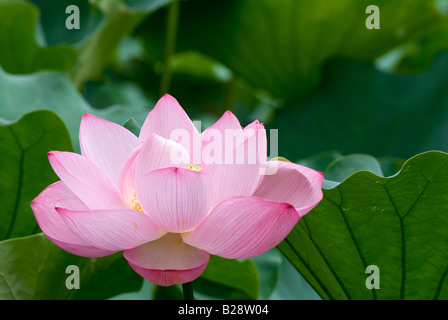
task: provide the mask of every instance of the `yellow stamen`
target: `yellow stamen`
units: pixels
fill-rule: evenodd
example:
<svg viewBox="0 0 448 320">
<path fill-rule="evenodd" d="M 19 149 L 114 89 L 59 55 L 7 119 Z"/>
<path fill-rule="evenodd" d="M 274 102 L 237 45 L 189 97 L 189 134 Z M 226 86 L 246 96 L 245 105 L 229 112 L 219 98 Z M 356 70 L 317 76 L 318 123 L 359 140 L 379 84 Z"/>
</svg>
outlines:
<svg viewBox="0 0 448 320">
<path fill-rule="evenodd" d="M 197 171 L 199 171 L 197 172 L 201 171 L 201 167 L 196 165 L 190 164 L 186 167 L 190 170 Z"/>
<path fill-rule="evenodd" d="M 144 213 L 144 211 L 141 206 L 136 196 L 136 194 L 134 191 L 134 196 L 132 200 L 131 201 L 131 205 L 132 209 L 139 211 Z"/>
</svg>

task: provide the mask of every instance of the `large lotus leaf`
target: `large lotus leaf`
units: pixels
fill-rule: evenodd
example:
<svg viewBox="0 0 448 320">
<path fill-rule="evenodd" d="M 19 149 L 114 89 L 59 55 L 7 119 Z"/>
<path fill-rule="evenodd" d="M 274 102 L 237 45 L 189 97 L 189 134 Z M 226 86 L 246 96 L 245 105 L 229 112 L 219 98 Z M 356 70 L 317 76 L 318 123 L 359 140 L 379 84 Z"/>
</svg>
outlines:
<svg viewBox="0 0 448 320">
<path fill-rule="evenodd" d="M 324 197 L 317 207 L 300 220 L 289 235 L 278 247 L 281 251 L 319 294 L 323 299 L 448 299 L 447 273 L 448 267 L 448 154 L 436 151 L 432 151 L 418 155 L 408 160 L 397 175 L 388 178 L 380 177 L 368 171 L 357 172 L 335 187 L 324 191 Z M 378 289 L 367 289 L 366 282 L 370 283 L 368 266 L 378 266 L 377 281 Z"/>
<path fill-rule="evenodd" d="M 56 300 L 77 299 L 81 300 L 92 299 L 106 299 L 125 292 L 137 291 L 142 286 L 142 278 L 134 272 L 120 253 L 101 258 L 85 258 L 68 253 L 55 245 L 43 234 L 37 234 L 31 236 L 0 241 L 0 299 L 17 300 Z M 70 286 L 79 283 L 79 289 Z M 78 283 L 76 278 L 79 269 Z"/>
<path fill-rule="evenodd" d="M 27 114 L 17 122 L 7 125 L 0 125 L 0 201 L 1 205 L 0 214 L 0 240 L 29 235 L 39 230 L 29 203 L 45 188 L 52 183 L 58 180 L 47 159 L 47 153 L 52 150 L 72 151 L 71 141 L 65 125 L 54 112 L 41 110 Z"/>
</svg>

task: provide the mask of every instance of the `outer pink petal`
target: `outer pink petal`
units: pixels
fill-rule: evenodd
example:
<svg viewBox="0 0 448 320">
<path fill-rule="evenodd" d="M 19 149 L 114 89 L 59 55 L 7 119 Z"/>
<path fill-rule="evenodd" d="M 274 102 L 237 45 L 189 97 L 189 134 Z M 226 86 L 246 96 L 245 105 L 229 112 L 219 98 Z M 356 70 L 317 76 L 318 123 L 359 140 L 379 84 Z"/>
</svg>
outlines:
<svg viewBox="0 0 448 320">
<path fill-rule="evenodd" d="M 182 145 L 171 140 L 163 138 L 155 134 L 151 134 L 141 147 L 137 160 L 136 167 L 136 174 L 137 180 L 149 172 L 155 170 L 170 167 L 181 167 L 186 168 L 190 161 L 188 152 Z"/>
<path fill-rule="evenodd" d="M 134 270 L 144 278 L 153 283 L 163 286 L 168 286 L 174 284 L 190 282 L 199 277 L 206 267 L 209 260 L 209 254 L 202 250 L 190 246 L 183 243 L 181 236 L 177 234 L 170 233 L 155 241 L 149 242 L 133 249 L 124 251 L 124 256 Z"/>
<path fill-rule="evenodd" d="M 264 177 L 261 183 L 253 195 L 262 198 L 278 202 L 285 202 L 291 204 L 302 217 L 319 203 L 323 197 L 322 186 L 324 179 L 322 173 L 300 165 L 288 162 L 280 161 L 270 161 Z"/>
<path fill-rule="evenodd" d="M 157 239 L 167 233 L 161 229 L 146 215 L 142 212 L 130 209 L 91 210 L 77 211 L 57 207 L 56 209 L 60 214 L 66 223 L 73 231 L 76 234 L 87 243 L 89 243 L 99 248 L 112 251 L 119 251 L 135 247 L 147 242 Z"/>
<path fill-rule="evenodd" d="M 86 157 L 74 153 L 53 151 L 48 154 L 49 160 L 55 172 L 68 188 L 84 203 L 91 209 L 101 209 L 122 208 L 127 207 L 116 186 L 112 184 L 108 177 L 104 174 L 102 170 Z"/>
<path fill-rule="evenodd" d="M 101 257 L 113 254 L 117 251 L 110 251 L 98 248 L 88 245 L 75 245 L 71 243 L 67 243 L 62 241 L 59 241 L 48 236 L 49 239 L 58 246 L 62 249 L 66 251 L 79 256 L 88 257 Z"/>
<path fill-rule="evenodd" d="M 112 182 L 118 186 L 118 182 L 120 171 L 122 167 L 134 148 L 137 147 L 138 139 L 135 135 L 125 128 L 119 125 L 100 118 L 90 114 L 86 113 L 83 117 L 81 122 L 79 136 L 82 154 L 91 160 L 106 173 Z"/>
<path fill-rule="evenodd" d="M 301 217 L 290 204 L 274 202 L 254 197 L 238 197 L 226 200 L 217 206 L 209 215 L 204 222 L 191 232 L 187 234 L 182 235 L 185 243 L 222 257 L 231 259 L 238 258 L 246 258 L 259 255 L 271 249 L 281 242 L 289 233 Z"/>
<path fill-rule="evenodd" d="M 77 236 L 66 224 L 55 209 L 55 203 L 61 203 L 70 204 L 75 208 L 81 209 L 86 207 L 64 184 L 61 180 L 44 189 L 31 203 L 31 206 L 41 230 L 56 244 L 63 249 L 77 255 L 89 257 L 98 257 L 108 255 L 114 253 L 107 250 L 100 249 L 92 246 Z"/>
<path fill-rule="evenodd" d="M 145 175 L 137 186 L 137 196 L 140 203 L 144 210 L 153 220 L 158 225 L 169 232 L 184 232 L 192 229 L 202 222 L 208 213 L 210 201 L 211 187 L 211 183 L 208 175 L 204 173 L 186 169 L 176 168 L 171 167 L 152 171 Z"/>
<path fill-rule="evenodd" d="M 222 164 L 203 169 L 210 174 L 213 185 L 212 208 L 222 201 L 233 197 L 242 196 L 251 196 L 256 189 L 263 175 L 266 164 L 266 133 L 262 124 L 256 122 L 248 129 L 240 134 L 237 138 L 233 148 L 226 148 L 226 152 Z"/>
<path fill-rule="evenodd" d="M 194 150 L 200 148 L 200 136 L 197 130 L 188 116 L 175 98 L 167 94 L 165 94 L 157 103 L 153 109 L 148 115 L 141 129 L 139 139 L 142 141 L 149 138 L 152 133 L 154 133 L 164 138 L 172 140 L 181 143 L 184 148 L 191 154 L 193 154 Z"/>
</svg>

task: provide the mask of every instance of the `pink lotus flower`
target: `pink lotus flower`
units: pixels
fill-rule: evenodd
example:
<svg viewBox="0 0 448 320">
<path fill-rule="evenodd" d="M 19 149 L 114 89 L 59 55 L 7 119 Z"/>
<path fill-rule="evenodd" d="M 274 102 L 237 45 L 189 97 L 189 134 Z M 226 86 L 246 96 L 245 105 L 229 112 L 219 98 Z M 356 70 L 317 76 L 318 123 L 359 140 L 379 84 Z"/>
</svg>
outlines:
<svg viewBox="0 0 448 320">
<path fill-rule="evenodd" d="M 293 163 L 278 161 L 266 161 L 266 135 L 263 125 L 256 121 L 242 129 L 236 117 L 229 110 L 212 126 L 200 134 L 174 97 L 164 95 L 145 119 L 139 138 L 123 127 L 89 114 L 83 117 L 80 128 L 80 143 L 82 155 L 69 152 L 51 151 L 48 155 L 52 167 L 61 180 L 47 187 L 31 204 L 39 226 L 49 239 L 64 250 L 80 256 L 99 257 L 122 251 L 130 266 L 145 279 L 162 286 L 189 282 L 199 277 L 206 267 L 211 253 L 226 258 L 246 258 L 262 254 L 279 244 L 288 234 L 301 217 L 311 210 L 322 198 L 323 177 L 321 173 Z M 219 143 L 218 135 L 232 132 L 230 144 Z M 183 140 L 173 141 L 173 132 L 177 132 Z"/>
</svg>

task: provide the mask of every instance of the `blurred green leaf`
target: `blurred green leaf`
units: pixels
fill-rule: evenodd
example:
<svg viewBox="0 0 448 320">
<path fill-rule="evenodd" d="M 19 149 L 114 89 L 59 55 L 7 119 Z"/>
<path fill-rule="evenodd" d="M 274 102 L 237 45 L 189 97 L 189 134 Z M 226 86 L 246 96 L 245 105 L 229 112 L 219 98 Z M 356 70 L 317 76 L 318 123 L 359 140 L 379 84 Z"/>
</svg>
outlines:
<svg viewBox="0 0 448 320">
<path fill-rule="evenodd" d="M 383 157 L 378 159 L 380 163 L 382 170 L 384 174 L 383 177 L 388 177 L 396 174 L 401 168 L 404 164 L 405 160 L 395 157 Z"/>
<path fill-rule="evenodd" d="M 50 111 L 36 111 L 25 115 L 15 123 L 0 126 L 0 169 L 0 202 L 2 203 L 0 213 L 0 240 L 29 235 L 39 231 L 36 220 L 30 207 L 30 203 L 45 187 L 58 180 L 47 159 L 47 153 L 53 150 L 72 151 L 71 141 L 65 125 L 57 115 Z"/>
<path fill-rule="evenodd" d="M 36 71 L 45 69 L 66 71 L 73 66 L 77 55 L 76 51 L 68 45 L 64 44 L 48 47 L 42 47 L 37 44 L 35 37 L 35 30 L 38 17 L 38 10 L 34 5 L 24 1 L 18 0 L 0 0 L 0 66 L 9 73 L 20 74 L 31 73 Z"/>
<path fill-rule="evenodd" d="M 130 292 L 126 293 L 122 293 L 109 298 L 111 300 L 150 300 L 154 298 L 153 292 L 155 285 L 147 280 L 143 280 L 143 283 L 140 289 L 137 291 Z"/>
<path fill-rule="evenodd" d="M 26 113 L 40 109 L 48 109 L 57 113 L 65 123 L 70 133 L 73 140 L 73 146 L 77 148 L 78 142 L 78 132 L 80 120 L 85 112 L 93 113 L 93 110 L 73 87 L 68 79 L 63 74 L 55 72 L 36 73 L 29 75 L 11 75 L 0 70 L 0 105 L 2 106 L 0 110 L 0 117 L 13 121 L 19 118 Z"/>
<path fill-rule="evenodd" d="M 89 0 L 59 0 L 55 1 L 41 0 L 29 0 L 39 8 L 40 14 L 40 22 L 43 30 L 45 41 L 47 45 L 54 45 L 62 43 L 69 44 L 74 47 L 90 36 L 103 20 L 104 17 L 99 9 L 91 4 Z M 79 17 L 79 29 L 70 29 L 66 28 L 66 20 L 70 15 L 70 13 L 66 13 L 66 8 L 71 5 L 76 5 L 79 9 L 80 14 Z"/>
<path fill-rule="evenodd" d="M 257 268 L 259 277 L 259 290 L 258 299 L 264 300 L 265 299 L 269 299 L 277 287 L 280 275 L 280 270 L 282 263 L 282 259 L 285 259 L 276 248 L 271 250 L 261 255 L 250 258 L 255 264 Z"/>
<path fill-rule="evenodd" d="M 323 173 L 325 178 L 323 186 L 324 189 L 330 189 L 336 186 L 352 174 L 363 170 L 372 172 L 380 176 L 385 177 L 391 176 L 395 174 L 400 170 L 404 163 L 404 159 L 393 157 L 383 157 L 378 159 L 369 155 L 359 154 L 353 154 L 345 156 L 335 151 L 326 151 L 304 159 L 299 160 L 299 164 L 312 168 Z"/>
<path fill-rule="evenodd" d="M 420 71 L 420 72 L 428 68 L 435 55 L 445 50 L 448 50 L 448 21 L 444 21 L 429 34 L 423 38 L 406 44 L 401 48 L 399 48 L 400 54 L 400 59 L 394 69 L 396 71 L 402 73 L 406 73 Z M 435 7 L 440 13 L 446 17 L 448 17 L 448 0 L 435 0 Z"/>
<path fill-rule="evenodd" d="M 61 73 L 55 72 L 42 72 L 29 75 L 11 75 L 4 72 L 0 69 L 0 117 L 8 120 L 13 121 L 19 118 L 24 114 L 34 110 L 45 109 L 54 111 L 63 120 L 69 131 L 75 150 L 79 150 L 79 124 L 84 113 L 91 113 L 119 124 L 123 124 L 127 120 L 132 117 L 140 123 L 143 123 L 148 113 L 147 107 L 121 106 L 114 106 L 104 109 L 93 109 L 76 90 L 66 76 Z"/>
<path fill-rule="evenodd" d="M 173 0 L 123 0 L 125 4 L 133 10 L 136 11 L 141 11 L 148 12 L 153 11 L 163 6 L 172 1 Z"/>
<path fill-rule="evenodd" d="M 408 160 L 398 174 L 389 178 L 384 178 L 367 171 L 357 172 L 333 189 L 324 190 L 324 197 L 317 207 L 299 221 L 290 234 L 278 247 L 281 251 L 323 299 L 447 299 L 448 239 L 448 154 L 434 151 L 418 155 Z M 378 266 L 380 273 L 380 290 L 370 290 L 366 288 L 366 268 L 370 265 Z"/>
<path fill-rule="evenodd" d="M 322 300 L 319 296 L 308 283 L 297 271 L 286 258 L 284 255 L 281 255 L 281 262 L 280 267 L 278 271 L 278 280 L 274 290 L 272 294 L 268 299 L 275 300 Z"/>
<path fill-rule="evenodd" d="M 342 155 L 341 153 L 337 151 L 323 151 L 316 154 L 307 158 L 301 159 L 297 162 L 301 165 L 309 167 L 321 172 L 325 172 L 329 164 L 339 158 L 343 156 Z"/>
<path fill-rule="evenodd" d="M 344 156 L 337 159 L 330 163 L 327 168 L 325 174 L 325 179 L 328 179 L 332 181 L 341 182 L 347 178 L 354 173 L 362 170 L 371 172 L 379 176 L 383 176 L 381 165 L 377 159 L 369 155 L 355 154 L 351 154 L 353 155 Z"/>
<path fill-rule="evenodd" d="M 379 30 L 368 30 L 365 25 L 367 17 L 366 8 L 373 3 L 369 0 L 351 0 L 339 1 L 317 0 L 313 1 L 303 0 L 243 0 L 213 1 L 197 0 L 182 3 L 177 46 L 177 51 L 197 50 L 222 63 L 253 87 L 264 90 L 275 96 L 290 101 L 302 96 L 318 84 L 321 68 L 326 61 L 337 56 L 341 56 L 371 61 L 403 43 L 424 37 L 448 19 L 435 8 L 434 1 L 378 0 L 374 2 L 380 9 L 381 26 Z M 147 19 L 137 32 L 146 39 L 148 51 L 155 56 L 159 56 L 162 42 L 161 22 L 164 17 L 160 12 L 159 18 Z"/>
<path fill-rule="evenodd" d="M 121 0 L 95 0 L 91 2 L 98 7 L 103 14 L 105 18 L 104 22 L 92 33 L 90 37 L 77 48 L 78 54 L 78 59 L 76 64 L 71 71 L 71 78 L 76 87 L 80 87 L 86 80 L 97 78 L 109 60 L 110 56 L 123 38 L 134 30 L 134 29 L 145 17 L 171 1 L 172 0 L 150 0 L 128 1 L 134 7 L 129 7 Z"/>
<path fill-rule="evenodd" d="M 142 286 L 142 278 L 134 272 L 120 253 L 100 258 L 85 258 L 68 253 L 55 245 L 43 234 L 38 234 L 31 236 L 7 240 L 0 242 L 0 294 L 0 299 L 17 300 L 63 300 L 68 299 L 85 300 L 90 299 L 94 300 L 105 299 L 124 292 L 136 291 Z M 77 266 L 80 272 L 79 283 L 80 289 L 67 289 L 66 280 L 73 272 L 66 273 L 66 268 L 72 265 Z"/>
<path fill-rule="evenodd" d="M 171 286 L 166 287 L 156 286 L 154 287 L 153 296 L 153 300 L 183 300 L 184 298 L 184 294 L 183 296 L 182 290 L 179 285 L 176 284 Z"/>
<path fill-rule="evenodd" d="M 194 290 L 211 297 L 225 299 L 258 299 L 259 281 L 256 265 L 251 260 L 247 259 L 241 261 L 233 259 L 227 259 L 211 255 L 209 264 L 202 275 L 192 283 Z"/>
<path fill-rule="evenodd" d="M 427 37 L 424 38 L 419 41 L 407 44 L 404 48 L 399 61 L 395 67 L 393 71 L 401 73 L 422 72 L 428 68 L 429 68 L 435 56 L 441 52 L 448 49 L 448 23 L 444 28 Z"/>
<path fill-rule="evenodd" d="M 123 0 L 77 0 L 71 1 L 65 0 L 54 2 L 35 0 L 31 0 L 35 5 L 22 1 L 0 0 L 0 12 L 5 15 L 0 17 L 0 63 L 4 70 L 11 73 L 29 73 L 44 69 L 60 70 L 69 73 L 76 87 L 80 88 L 88 80 L 98 78 L 120 41 L 127 35 L 148 15 L 172 0 L 151 0 L 129 1 L 130 7 Z M 66 11 L 67 5 L 76 5 L 80 12 L 80 29 L 67 29 L 65 23 L 69 15 Z M 42 15 L 40 21 L 43 32 L 42 42 L 58 45 L 52 47 L 40 48 L 36 43 L 35 36 L 38 8 Z M 20 52 L 11 56 L 10 52 Z"/>
<path fill-rule="evenodd" d="M 85 84 L 84 89 L 83 96 L 92 107 L 99 109 L 106 109 L 112 105 L 125 105 L 134 107 L 138 107 L 142 109 L 149 109 L 149 106 L 155 104 L 148 100 L 140 88 L 134 82 L 128 81 L 118 81 L 110 78 L 105 81 L 92 82 L 92 81 Z"/>
<path fill-rule="evenodd" d="M 181 285 L 173 285 L 165 287 L 163 286 L 156 286 L 158 285 L 154 286 L 153 295 L 153 300 L 183 300 L 184 298 L 182 290 L 180 286 Z"/>
<path fill-rule="evenodd" d="M 140 131 L 141 129 L 141 125 L 134 120 L 136 119 L 130 118 L 123 124 L 123 128 L 124 127 L 133 133 L 135 134 L 133 135 L 139 136 Z"/>
<path fill-rule="evenodd" d="M 437 56 L 430 69 L 423 73 L 410 76 L 388 74 L 375 69 L 372 65 L 348 60 L 333 61 L 326 70 L 323 83 L 316 92 L 307 97 L 302 103 L 286 106 L 279 110 L 274 120 L 266 124 L 267 128 L 279 129 L 278 150 L 284 156 L 294 162 L 326 150 L 336 150 L 344 154 L 360 153 L 373 155 L 378 158 L 388 156 L 406 159 L 418 153 L 430 150 L 448 151 L 448 90 L 448 73 L 440 71 L 448 69 L 448 51 Z"/>
<path fill-rule="evenodd" d="M 196 77 L 209 80 L 209 81 L 226 82 L 230 81 L 233 76 L 232 72 L 224 66 L 206 56 L 194 51 L 190 51 L 188 52 L 181 52 L 172 55 L 169 61 L 171 71 L 179 76 L 190 77 Z"/>
</svg>

